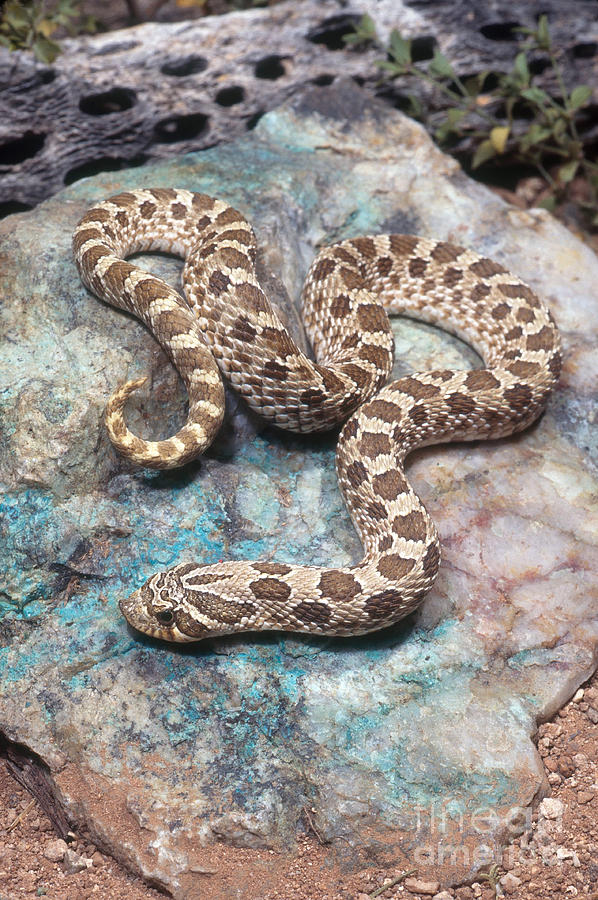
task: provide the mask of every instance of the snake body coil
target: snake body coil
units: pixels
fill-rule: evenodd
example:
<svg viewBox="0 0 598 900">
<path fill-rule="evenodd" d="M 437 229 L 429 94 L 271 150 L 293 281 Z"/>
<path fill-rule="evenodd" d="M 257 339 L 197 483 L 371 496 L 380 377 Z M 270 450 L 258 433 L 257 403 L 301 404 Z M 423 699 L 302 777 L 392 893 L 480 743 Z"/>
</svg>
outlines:
<svg viewBox="0 0 598 900">
<path fill-rule="evenodd" d="M 167 640 L 188 641 L 239 631 L 274 629 L 333 635 L 359 635 L 394 623 L 416 608 L 436 577 L 441 553 L 435 526 L 405 477 L 404 458 L 414 448 L 447 441 L 498 438 L 523 430 L 539 416 L 562 368 L 558 334 L 551 316 L 530 288 L 495 262 L 452 244 L 406 235 L 387 234 L 349 239 L 322 250 L 310 268 L 302 295 L 303 319 L 317 362 L 308 359 L 289 336 L 259 285 L 254 268 L 256 245 L 253 231 L 242 215 L 222 201 L 183 190 L 159 189 L 125 192 L 94 207 L 80 222 L 74 234 L 75 257 L 83 282 L 99 296 L 141 318 L 168 353 L 187 387 L 189 399 L 188 421 L 174 437 L 153 443 L 131 434 L 122 417 L 126 399 L 140 382 L 131 382 L 112 394 L 105 417 L 111 440 L 124 455 L 145 467 L 166 468 L 181 465 L 200 454 L 214 438 L 224 415 L 224 395 L 219 369 L 253 408 L 276 426 L 298 432 L 325 430 L 348 418 L 339 438 L 336 460 L 339 484 L 364 548 L 364 559 L 355 566 L 328 568 L 260 562 L 187 563 L 155 575 L 119 605 L 129 622 L 139 630 Z M 404 314 L 444 328 L 468 341 L 482 356 L 485 367 L 470 371 L 439 370 L 415 373 L 384 386 L 392 366 L 393 340 L 387 313 Z M 165 250 L 184 257 L 184 299 L 161 280 L 124 261 L 124 257 L 140 250 Z"/>
</svg>

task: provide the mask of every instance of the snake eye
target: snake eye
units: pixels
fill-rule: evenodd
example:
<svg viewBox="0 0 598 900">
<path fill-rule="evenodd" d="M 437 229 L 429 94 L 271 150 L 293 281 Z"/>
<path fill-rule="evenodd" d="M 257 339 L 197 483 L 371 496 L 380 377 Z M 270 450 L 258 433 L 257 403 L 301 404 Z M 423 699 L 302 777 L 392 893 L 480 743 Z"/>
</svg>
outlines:
<svg viewBox="0 0 598 900">
<path fill-rule="evenodd" d="M 156 613 L 156 617 L 161 623 L 166 624 L 170 624 L 173 620 L 174 616 L 172 610 L 164 610 Z"/>
</svg>

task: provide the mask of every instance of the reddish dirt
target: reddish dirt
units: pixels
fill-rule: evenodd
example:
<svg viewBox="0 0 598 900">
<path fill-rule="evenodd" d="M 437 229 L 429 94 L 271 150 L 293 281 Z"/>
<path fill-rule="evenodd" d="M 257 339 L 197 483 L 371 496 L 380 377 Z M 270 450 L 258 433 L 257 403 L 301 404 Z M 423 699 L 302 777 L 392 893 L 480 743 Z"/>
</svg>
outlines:
<svg viewBox="0 0 598 900">
<path fill-rule="evenodd" d="M 544 900 L 574 897 L 598 900 L 598 674 L 557 714 L 538 729 L 537 740 L 553 795 L 536 810 L 532 827 L 504 852 L 496 890 L 485 877 L 469 885 L 444 890 L 436 881 L 434 871 L 416 872 L 404 881 L 391 885 L 405 870 L 370 869 L 351 875 L 342 874 L 331 862 L 329 851 L 311 835 L 300 840 L 298 856 L 291 861 L 268 851 L 249 851 L 219 846 L 213 849 L 211 865 L 196 874 L 187 894 L 190 899 L 208 896 L 213 900 L 221 896 L 270 900 L 367 900 L 377 895 L 383 900 L 479 900 L 485 900 L 504 895 L 515 900 Z M 4 762 L 0 760 L 0 900 L 24 900 L 42 896 L 52 900 L 88 900 L 95 897 L 111 900 L 156 900 L 164 896 L 124 870 L 80 834 L 68 846 L 58 843 L 49 820 L 28 793 L 12 778 Z M 260 887 L 259 871 L 275 874 L 276 887 L 265 892 Z M 87 868 L 68 874 L 69 857 L 72 864 Z M 241 884 L 238 872 L 254 872 L 254 877 L 245 876 Z"/>
</svg>

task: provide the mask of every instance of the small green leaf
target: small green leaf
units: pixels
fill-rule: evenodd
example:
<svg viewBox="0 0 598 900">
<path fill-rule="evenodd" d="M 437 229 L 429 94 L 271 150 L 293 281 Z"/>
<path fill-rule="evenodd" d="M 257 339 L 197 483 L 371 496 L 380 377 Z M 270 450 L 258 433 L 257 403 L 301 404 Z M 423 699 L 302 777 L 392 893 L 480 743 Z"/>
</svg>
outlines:
<svg viewBox="0 0 598 900">
<path fill-rule="evenodd" d="M 558 176 L 560 181 L 564 183 L 568 183 L 573 180 L 579 166 L 579 160 L 571 160 L 559 168 Z"/>
<path fill-rule="evenodd" d="M 433 57 L 428 66 L 428 73 L 434 77 L 441 78 L 454 78 L 455 74 L 454 70 L 446 56 L 436 50 Z"/>
<path fill-rule="evenodd" d="M 561 139 L 564 135 L 567 128 L 567 123 L 565 119 L 561 117 L 556 121 L 552 127 L 552 134 L 557 143 L 561 143 Z"/>
<path fill-rule="evenodd" d="M 547 16 L 544 14 L 539 17 L 537 29 L 535 37 L 536 37 L 537 43 L 540 49 L 549 50 L 551 49 L 551 43 L 548 25 L 548 21 Z"/>
<path fill-rule="evenodd" d="M 405 67 L 409 66 L 412 60 L 411 55 L 411 42 L 404 39 L 396 29 L 391 31 L 389 53 L 393 60 L 399 65 Z"/>
<path fill-rule="evenodd" d="M 10 2 L 5 4 L 4 13 L 4 17 L 10 26 L 16 30 L 22 29 L 30 24 L 30 18 L 26 9 L 19 2 Z"/>
<path fill-rule="evenodd" d="M 32 49 L 37 59 L 44 63 L 52 63 L 61 52 L 60 46 L 56 43 L 40 35 L 35 40 L 33 43 Z"/>
<path fill-rule="evenodd" d="M 528 85 L 530 80 L 530 74 L 528 66 L 526 54 L 524 52 L 520 52 L 515 58 L 513 70 L 517 77 L 523 84 Z"/>
<path fill-rule="evenodd" d="M 377 67 L 386 71 L 393 77 L 406 74 L 410 71 L 409 66 L 403 66 L 396 63 L 385 60 L 378 60 L 376 63 Z"/>
<path fill-rule="evenodd" d="M 579 85 L 574 88 L 570 95 L 567 105 L 569 109 L 578 109 L 586 104 L 592 96 L 592 89 L 587 85 Z"/>
<path fill-rule="evenodd" d="M 545 140 L 552 134 L 551 130 L 540 125 L 536 122 L 533 122 L 530 126 L 526 133 L 521 136 L 520 143 L 526 149 Z"/>
<path fill-rule="evenodd" d="M 545 91 L 537 87 L 533 86 L 521 91 L 521 96 L 530 101 L 541 106 L 551 103 L 551 98 Z"/>
<path fill-rule="evenodd" d="M 489 138 L 480 143 L 474 155 L 472 162 L 472 168 L 475 169 L 496 155 L 496 150 Z"/>
<path fill-rule="evenodd" d="M 355 27 L 354 33 L 344 35 L 342 39 L 347 44 L 352 45 L 364 43 L 376 40 L 377 37 L 375 24 L 372 18 L 367 13 L 362 16 L 360 21 Z"/>
</svg>

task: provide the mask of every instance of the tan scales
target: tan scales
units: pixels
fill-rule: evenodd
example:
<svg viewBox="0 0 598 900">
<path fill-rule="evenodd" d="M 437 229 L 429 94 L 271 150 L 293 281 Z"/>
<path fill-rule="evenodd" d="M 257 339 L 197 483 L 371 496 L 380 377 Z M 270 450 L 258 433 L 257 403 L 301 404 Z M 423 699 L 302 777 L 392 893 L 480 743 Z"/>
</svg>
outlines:
<svg viewBox="0 0 598 900">
<path fill-rule="evenodd" d="M 144 189 L 121 194 L 97 205 L 81 220 L 74 234 L 74 253 L 83 282 L 97 295 L 143 320 L 177 367 L 189 394 L 188 421 L 174 437 L 156 442 L 139 439 L 127 428 L 122 411 L 128 397 L 144 380 L 126 383 L 111 396 L 105 417 L 110 438 L 123 455 L 141 465 L 156 468 L 178 467 L 202 453 L 217 434 L 225 410 L 221 371 L 252 408 L 278 427 L 298 432 L 324 431 L 347 419 L 339 438 L 336 461 L 340 487 L 365 551 L 358 565 L 332 568 L 265 562 L 223 562 L 213 565 L 186 563 L 155 575 L 119 605 L 129 622 L 141 631 L 171 641 L 189 641 L 239 631 L 274 629 L 333 635 L 361 634 L 392 624 L 415 609 L 435 579 L 441 557 L 434 523 L 406 479 L 404 464 L 407 453 L 420 446 L 449 441 L 504 437 L 524 429 L 540 415 L 561 371 L 558 332 L 550 314 L 530 288 L 498 264 L 462 247 L 409 235 L 381 235 L 353 238 L 323 249 L 311 265 L 302 294 L 303 319 L 317 361 L 305 357 L 288 334 L 261 288 L 255 273 L 256 240 L 248 221 L 228 204 L 204 195 L 176 189 Z M 437 325 L 469 342 L 481 355 L 485 368 L 469 371 L 441 370 L 415 373 L 384 386 L 392 367 L 393 341 L 388 314 L 403 314 Z M 183 298 L 160 279 L 123 260 L 142 249 L 168 251 L 184 257 Z"/>
</svg>

